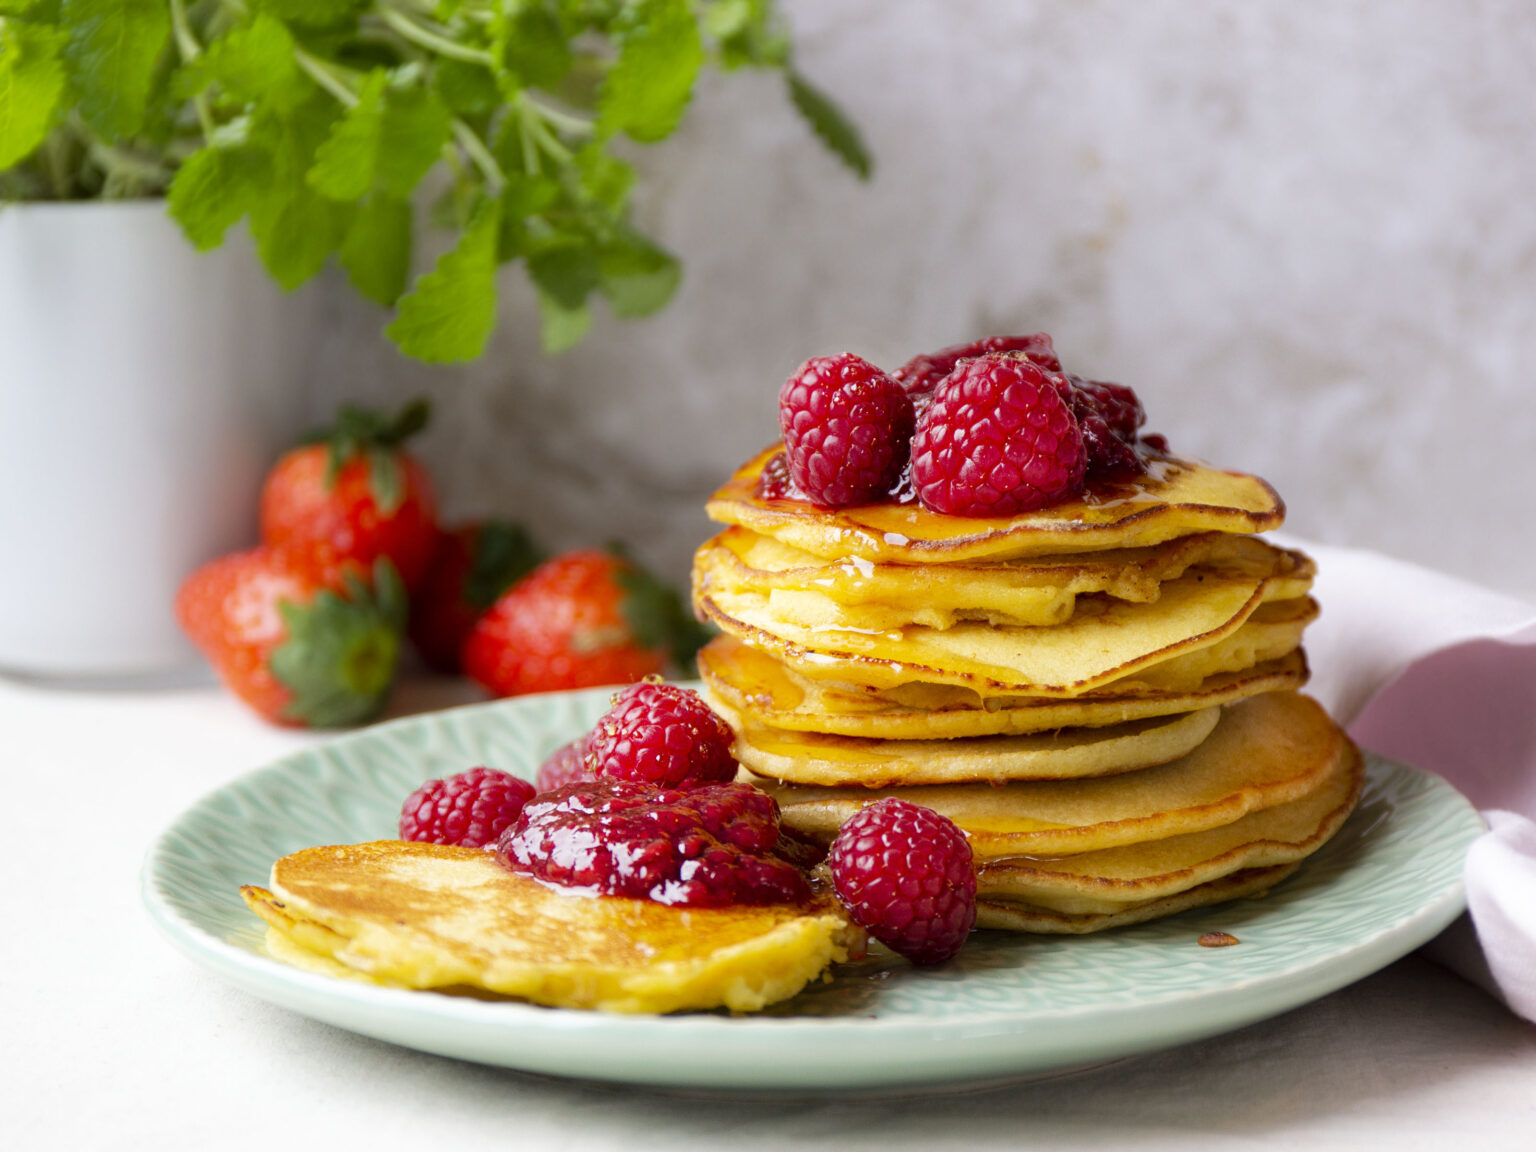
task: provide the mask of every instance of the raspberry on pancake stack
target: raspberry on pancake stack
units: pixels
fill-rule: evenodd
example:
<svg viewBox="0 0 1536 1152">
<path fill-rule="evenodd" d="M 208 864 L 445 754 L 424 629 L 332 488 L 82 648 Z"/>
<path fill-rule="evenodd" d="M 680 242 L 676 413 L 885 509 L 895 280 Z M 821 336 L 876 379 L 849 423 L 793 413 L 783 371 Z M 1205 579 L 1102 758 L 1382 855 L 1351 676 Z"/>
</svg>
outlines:
<svg viewBox="0 0 1536 1152">
<path fill-rule="evenodd" d="M 755 783 L 778 798 L 786 825 L 825 843 L 859 809 L 893 794 L 949 816 L 969 838 L 978 875 L 978 926 L 1055 933 L 1089 932 L 1269 889 L 1326 841 L 1354 807 L 1364 778 L 1360 754 L 1317 704 L 1297 691 L 1307 678 L 1301 633 L 1316 614 L 1310 559 L 1257 538 L 1283 521 L 1284 503 L 1263 480 L 1177 457 L 1160 437 L 1140 435 L 1144 414 L 1133 390 L 1065 373 L 1048 336 L 999 337 L 918 357 L 890 375 L 852 354 L 808 360 L 780 391 L 782 441 L 745 464 L 707 504 L 710 517 L 728 526 L 696 553 L 693 605 L 723 632 L 699 656 L 708 699 L 736 730 L 735 752 Z"/>
</svg>

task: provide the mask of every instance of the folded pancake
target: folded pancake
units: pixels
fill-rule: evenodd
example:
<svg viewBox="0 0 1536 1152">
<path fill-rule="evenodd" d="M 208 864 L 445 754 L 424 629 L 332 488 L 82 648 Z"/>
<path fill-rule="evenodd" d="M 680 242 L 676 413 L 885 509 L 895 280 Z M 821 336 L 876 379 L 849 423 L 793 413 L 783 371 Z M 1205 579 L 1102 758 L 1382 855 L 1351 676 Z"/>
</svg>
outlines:
<svg viewBox="0 0 1536 1152">
<path fill-rule="evenodd" d="M 1282 565 L 1310 580 L 1311 564 L 1297 553 L 1284 553 L 1253 537 L 1204 532 L 1153 546 L 986 563 L 981 561 L 926 564 L 878 563 L 854 554 L 832 561 L 734 526 L 705 543 L 695 555 L 695 578 L 708 590 L 765 592 L 780 598 L 802 592 L 810 615 L 799 622 L 810 627 L 840 627 L 883 631 L 916 623 L 943 630 L 964 619 L 1002 626 L 1050 626 L 1070 619 L 1078 595 L 1099 593 L 1121 600 L 1145 603 L 1157 600 L 1164 582 L 1178 578 L 1192 567 L 1262 576 L 1273 576 Z"/>
<path fill-rule="evenodd" d="M 1113 776 L 1076 780 L 1020 781 L 1001 785 L 979 784 L 926 785 L 876 789 L 787 785 L 756 777 L 751 780 L 778 800 L 784 825 L 817 841 L 828 843 L 847 818 L 866 805 L 891 794 L 931 808 L 952 819 L 968 837 L 976 859 L 983 863 L 1015 856 L 1051 856 L 1093 851 L 1220 827 L 1253 812 L 1297 799 L 1314 790 L 1351 753 L 1349 741 L 1314 700 L 1291 692 L 1262 694 L 1226 708 L 1214 731 L 1189 754 L 1167 764 Z"/>
<path fill-rule="evenodd" d="M 1235 872 L 1298 862 L 1314 852 L 1337 831 L 1357 803 L 1364 781 L 1363 758 L 1352 747 L 1315 789 L 1296 800 L 1257 811 L 1220 827 L 1117 848 L 1058 857 L 1019 857 L 990 862 L 978 870 L 978 894 L 985 899 L 1010 900 L 1070 914 L 1110 913 L 1174 895 Z"/>
<path fill-rule="evenodd" d="M 1118 774 L 1166 763 L 1189 753 L 1211 733 L 1221 716 L 1218 707 L 1106 727 L 1066 729 L 1026 735 L 930 740 L 861 739 L 765 728 L 716 703 L 715 707 L 737 733 L 734 749 L 737 760 L 756 776 L 796 784 L 873 788 L 886 786 L 1080 778 Z"/>
<path fill-rule="evenodd" d="M 373 983 L 413 989 L 477 990 L 548 1005 L 631 1013 L 657 1013 L 721 1007 L 748 1012 L 793 995 L 833 963 L 862 948 L 862 936 L 830 898 L 807 905 L 739 906 L 714 909 L 672 907 L 645 900 L 567 894 L 501 868 L 485 850 L 395 841 L 303 849 L 274 863 L 269 888 L 242 887 L 247 904 L 268 923 L 274 955 L 332 975 L 342 970 Z"/>
<path fill-rule="evenodd" d="M 1045 934 L 1085 934 L 1162 918 L 1195 908 L 1242 898 L 1259 898 L 1300 868 L 1300 862 L 1264 868 L 1242 870 L 1166 897 L 1126 906 L 1114 912 L 1066 913 L 1017 901 L 978 897 L 976 927 L 981 928 Z"/>
<path fill-rule="evenodd" d="M 1134 604 L 1103 597 L 1081 597 L 1070 621 L 1047 628 L 999 628 L 967 622 L 943 630 L 913 626 L 890 632 L 868 633 L 804 625 L 762 593 L 698 590 L 694 601 L 702 614 L 726 633 L 772 655 L 802 675 L 888 688 L 911 683 L 950 684 L 982 694 L 1072 697 L 1149 670 L 1182 655 L 1207 649 L 1199 676 L 1184 670 L 1164 687 L 1185 690 L 1210 675 L 1251 667 L 1260 647 L 1273 659 L 1296 647 L 1317 606 L 1308 597 L 1291 595 L 1300 581 L 1286 575 L 1260 579 L 1225 574 L 1187 575 L 1164 584 L 1161 597 L 1152 604 Z M 1241 662 L 1224 645 L 1251 621 L 1265 634 L 1246 638 Z M 1276 650 L 1280 631 L 1291 638 Z"/>
<path fill-rule="evenodd" d="M 728 635 L 713 638 L 697 655 L 708 701 L 724 714 L 744 716 L 749 722 L 775 729 L 893 740 L 926 740 L 1043 732 L 1061 728 L 1107 726 L 1228 704 L 1264 692 L 1296 689 L 1304 686 L 1309 673 L 1300 648 L 1239 671 L 1216 674 L 1183 692 L 1158 691 L 1141 684 L 1114 684 L 1067 699 L 999 695 L 985 698 L 968 689 L 945 685 L 915 685 L 886 690 L 801 675 L 773 657 Z"/>
<path fill-rule="evenodd" d="M 1165 457 L 1152 460 L 1146 475 L 1130 482 L 1094 489 L 1081 497 L 1012 518 L 951 517 L 931 512 L 916 504 L 881 503 L 841 509 L 819 509 L 798 500 L 764 500 L 755 495 L 759 473 L 780 446 L 774 445 L 743 466 L 707 503 L 706 512 L 717 522 L 741 526 L 809 553 L 833 559 L 856 554 L 872 560 L 907 564 L 1021 557 L 1149 546 L 1200 532 L 1257 533 L 1281 526 L 1285 505 L 1273 488 L 1257 477 L 1214 469 L 1194 461 Z"/>
</svg>

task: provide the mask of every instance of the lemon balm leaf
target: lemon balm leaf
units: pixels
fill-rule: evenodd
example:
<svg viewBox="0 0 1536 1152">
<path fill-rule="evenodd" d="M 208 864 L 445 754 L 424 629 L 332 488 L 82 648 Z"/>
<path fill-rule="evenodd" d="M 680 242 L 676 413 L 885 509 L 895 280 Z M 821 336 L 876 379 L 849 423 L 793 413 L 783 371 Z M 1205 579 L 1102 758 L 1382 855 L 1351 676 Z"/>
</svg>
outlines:
<svg viewBox="0 0 1536 1152">
<path fill-rule="evenodd" d="M 598 129 L 606 137 L 621 131 L 642 144 L 663 139 L 677 127 L 690 99 L 693 85 L 705 57 L 697 23 L 685 0 L 644 0 L 634 9 L 635 26 L 621 37 L 618 56 L 603 85 L 599 100 Z"/>
<path fill-rule="evenodd" d="M 6 168 L 30 154 L 44 139 L 54 119 L 66 80 L 64 67 L 60 59 L 61 37 L 51 30 L 0 18 L 0 169 Z"/>
<path fill-rule="evenodd" d="M 479 356 L 494 329 L 497 299 L 495 280 L 497 265 L 500 213 L 499 200 L 486 199 L 478 206 L 457 245 L 438 260 L 433 270 L 418 279 L 407 294 L 400 299 L 396 318 L 385 330 L 403 352 L 429 363 L 452 363 L 472 360 Z"/>
<path fill-rule="evenodd" d="M 169 44 L 171 30 L 169 8 L 162 0 L 64 0 L 60 13 L 70 36 L 63 53 L 69 67 L 69 79 L 82 117 L 93 129 L 111 139 L 136 135 L 143 125 L 156 69 Z"/>
</svg>

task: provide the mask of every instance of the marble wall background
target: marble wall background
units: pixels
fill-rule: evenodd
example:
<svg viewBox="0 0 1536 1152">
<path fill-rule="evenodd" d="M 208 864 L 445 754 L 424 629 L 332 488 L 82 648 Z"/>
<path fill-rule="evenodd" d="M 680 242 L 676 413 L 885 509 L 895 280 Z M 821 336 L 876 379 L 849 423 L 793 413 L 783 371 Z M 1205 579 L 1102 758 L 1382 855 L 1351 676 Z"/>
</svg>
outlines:
<svg viewBox="0 0 1536 1152">
<path fill-rule="evenodd" d="M 1070 368 L 1137 387 L 1158 429 L 1183 451 L 1267 476 L 1288 499 L 1291 530 L 1325 541 L 1374 548 L 1536 597 L 1536 388 L 1536 7 L 1516 0 L 1381 0 L 1299 5 L 1286 0 L 946 0 L 787 0 L 804 70 L 837 96 L 862 126 L 879 168 L 862 186 L 813 143 L 772 77 L 715 77 L 679 137 L 645 153 L 641 222 L 685 260 L 686 282 L 667 313 L 636 325 L 601 317 L 584 346 L 553 361 L 538 356 L 535 311 L 518 269 L 503 274 L 503 326 L 486 359 L 462 370 L 427 370 L 399 359 L 377 334 L 382 317 L 334 284 L 312 297 L 326 336 L 313 363 L 316 418 L 345 398 L 385 404 L 426 392 L 439 416 L 421 449 L 440 478 L 448 514 L 519 516 L 552 548 L 620 538 L 677 580 L 709 529 L 700 502 L 741 459 L 773 438 L 777 385 L 806 356 L 850 349 L 892 368 L 915 352 L 997 331 L 1049 330 Z"/>
</svg>

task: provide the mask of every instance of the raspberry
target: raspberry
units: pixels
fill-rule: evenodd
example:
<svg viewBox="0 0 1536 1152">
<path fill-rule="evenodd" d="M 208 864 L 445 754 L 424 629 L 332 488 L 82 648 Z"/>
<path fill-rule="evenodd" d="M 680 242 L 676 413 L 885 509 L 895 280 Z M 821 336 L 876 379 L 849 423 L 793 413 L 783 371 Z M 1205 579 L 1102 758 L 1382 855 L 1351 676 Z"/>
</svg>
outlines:
<svg viewBox="0 0 1536 1152">
<path fill-rule="evenodd" d="M 592 775 L 585 762 L 588 737 L 584 735 L 559 747 L 542 764 L 535 778 L 536 793 L 543 793 L 580 780 L 591 779 Z"/>
<path fill-rule="evenodd" d="M 642 782 L 678 789 L 729 781 L 736 777 L 737 765 L 732 752 L 734 732 L 695 691 L 656 681 L 647 681 L 627 687 L 615 695 L 613 707 L 599 720 L 588 737 L 586 764 L 592 775 Z"/>
<path fill-rule="evenodd" d="M 516 821 L 526 803 L 534 794 L 534 787 L 527 781 L 503 772 L 481 766 L 444 779 L 428 780 L 407 798 L 401 812 L 399 828 L 400 839 L 470 847 L 481 847 L 493 844 L 501 833 Z"/>
<path fill-rule="evenodd" d="M 1145 419 L 1145 413 L 1134 391 L 1121 385 L 1068 377 L 1070 402 L 1084 441 L 1086 464 L 1085 477 L 1091 481 L 1121 479 L 1144 473 L 1146 465 L 1136 448 L 1137 430 Z"/>
<path fill-rule="evenodd" d="M 744 784 L 709 785 L 684 792 L 633 781 L 604 778 L 570 784 L 534 798 L 496 844 L 497 861 L 512 871 L 526 873 L 548 883 L 593 893 L 649 899 L 663 904 L 720 907 L 735 904 L 802 903 L 810 898 L 809 884 L 795 867 L 772 853 L 779 838 L 778 806 L 770 796 Z"/>
<path fill-rule="evenodd" d="M 806 495 L 796 486 L 789 473 L 787 457 L 783 450 L 773 454 L 767 461 L 758 477 L 755 494 L 759 499 L 770 500 L 790 499 L 803 501 L 807 499 Z"/>
<path fill-rule="evenodd" d="M 1054 349 L 1051 337 L 1043 332 L 1029 335 L 991 337 L 967 344 L 948 347 L 937 352 L 916 356 L 891 375 L 908 394 L 914 397 L 932 392 L 941 380 L 952 372 L 961 360 L 975 358 L 991 353 L 1010 352 L 1021 353 L 1047 371 L 1059 372 L 1063 369 Z"/>
<path fill-rule="evenodd" d="M 840 507 L 869 502 L 886 493 L 902 471 L 913 426 L 912 404 L 898 385 L 880 369 L 849 352 L 837 356 L 812 358 L 784 383 L 779 395 L 779 413 L 790 480 L 815 504 L 825 507 Z"/>
<path fill-rule="evenodd" d="M 855 921 L 888 947 L 918 964 L 938 964 L 952 958 L 963 944 L 975 921 L 976 878 L 971 848 L 963 833 L 952 821 L 930 809 L 891 797 L 866 806 L 843 824 L 827 855 L 835 892 Z"/>
<path fill-rule="evenodd" d="M 1010 516 L 1053 504 L 1080 491 L 1086 464 L 1082 434 L 1068 404 L 1069 385 L 1024 357 L 1005 353 L 963 361 L 938 387 L 912 442 L 912 482 L 921 503 L 932 511 L 959 516 Z"/>
</svg>

